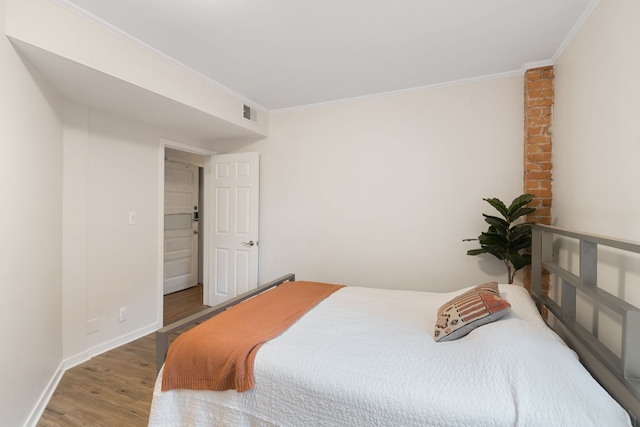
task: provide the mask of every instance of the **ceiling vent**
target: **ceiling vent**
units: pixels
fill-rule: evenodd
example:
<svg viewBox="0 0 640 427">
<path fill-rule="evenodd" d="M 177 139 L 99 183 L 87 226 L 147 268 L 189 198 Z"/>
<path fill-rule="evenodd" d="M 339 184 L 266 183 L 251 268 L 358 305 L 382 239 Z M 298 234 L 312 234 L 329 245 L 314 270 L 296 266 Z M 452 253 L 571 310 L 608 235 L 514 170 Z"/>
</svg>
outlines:
<svg viewBox="0 0 640 427">
<path fill-rule="evenodd" d="M 255 109 L 253 109 L 247 105 L 243 105 L 243 117 L 248 120 L 253 121 L 251 122 L 257 123 L 257 113 Z"/>
</svg>

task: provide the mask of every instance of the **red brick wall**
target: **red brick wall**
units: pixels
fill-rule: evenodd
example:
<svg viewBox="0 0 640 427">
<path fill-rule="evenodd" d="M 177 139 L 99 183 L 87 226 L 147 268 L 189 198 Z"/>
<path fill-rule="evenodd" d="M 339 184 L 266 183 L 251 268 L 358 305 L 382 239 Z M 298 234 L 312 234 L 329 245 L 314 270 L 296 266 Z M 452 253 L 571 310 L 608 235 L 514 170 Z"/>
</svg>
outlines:
<svg viewBox="0 0 640 427">
<path fill-rule="evenodd" d="M 530 69 L 525 73 L 524 136 L 524 192 L 534 194 L 535 198 L 530 206 L 535 207 L 537 212 L 529 216 L 525 220 L 543 224 L 550 225 L 552 218 L 551 214 L 552 204 L 552 149 L 553 135 L 552 131 L 554 96 L 554 71 L 552 66 Z M 524 283 L 526 288 L 530 289 L 530 271 L 528 267 L 525 271 Z M 548 292 L 549 284 L 548 274 L 543 279 L 543 291 Z"/>
</svg>

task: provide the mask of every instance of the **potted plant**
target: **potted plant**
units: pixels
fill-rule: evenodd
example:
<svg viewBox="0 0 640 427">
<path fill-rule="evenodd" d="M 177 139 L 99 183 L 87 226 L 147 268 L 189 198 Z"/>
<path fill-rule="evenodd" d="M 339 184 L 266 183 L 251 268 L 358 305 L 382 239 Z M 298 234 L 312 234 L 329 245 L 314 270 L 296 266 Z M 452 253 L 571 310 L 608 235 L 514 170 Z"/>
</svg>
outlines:
<svg viewBox="0 0 640 427">
<path fill-rule="evenodd" d="M 516 272 L 526 266 L 531 264 L 531 254 L 524 252 L 531 247 L 531 226 L 534 222 L 522 222 L 516 223 L 518 219 L 525 215 L 535 212 L 535 208 L 525 206 L 535 198 L 533 194 L 523 194 L 514 199 L 509 207 L 497 198 L 487 198 L 483 199 L 497 210 L 503 218 L 484 214 L 485 220 L 489 225 L 488 230 L 481 233 L 477 239 L 464 239 L 464 241 L 479 241 L 481 248 L 467 251 L 467 255 L 476 255 L 488 253 L 503 261 L 507 269 L 508 283 L 512 284 Z"/>
</svg>

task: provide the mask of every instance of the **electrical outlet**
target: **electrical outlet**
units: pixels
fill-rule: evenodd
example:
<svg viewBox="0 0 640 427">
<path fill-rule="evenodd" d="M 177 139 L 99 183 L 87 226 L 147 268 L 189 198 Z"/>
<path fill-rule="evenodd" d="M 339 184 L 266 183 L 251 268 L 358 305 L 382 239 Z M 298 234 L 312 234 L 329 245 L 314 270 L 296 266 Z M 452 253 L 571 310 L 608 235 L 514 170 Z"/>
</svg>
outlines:
<svg viewBox="0 0 640 427">
<path fill-rule="evenodd" d="M 126 307 L 122 307 L 121 309 L 120 307 L 119 317 L 119 321 L 122 322 L 126 321 L 127 319 L 126 312 L 127 308 Z"/>
<path fill-rule="evenodd" d="M 129 211 L 129 224 L 131 225 L 135 225 L 137 222 L 137 217 L 136 212 L 131 211 L 130 213 Z"/>
</svg>

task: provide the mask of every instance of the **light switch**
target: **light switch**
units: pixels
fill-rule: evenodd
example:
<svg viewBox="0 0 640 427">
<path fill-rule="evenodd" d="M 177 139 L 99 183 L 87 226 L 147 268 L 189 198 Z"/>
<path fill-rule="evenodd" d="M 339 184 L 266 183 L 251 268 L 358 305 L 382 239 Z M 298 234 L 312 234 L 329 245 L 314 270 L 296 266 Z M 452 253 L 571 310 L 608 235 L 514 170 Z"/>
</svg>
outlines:
<svg viewBox="0 0 640 427">
<path fill-rule="evenodd" d="M 136 212 L 129 212 L 129 225 L 135 225 L 137 221 Z"/>
</svg>

